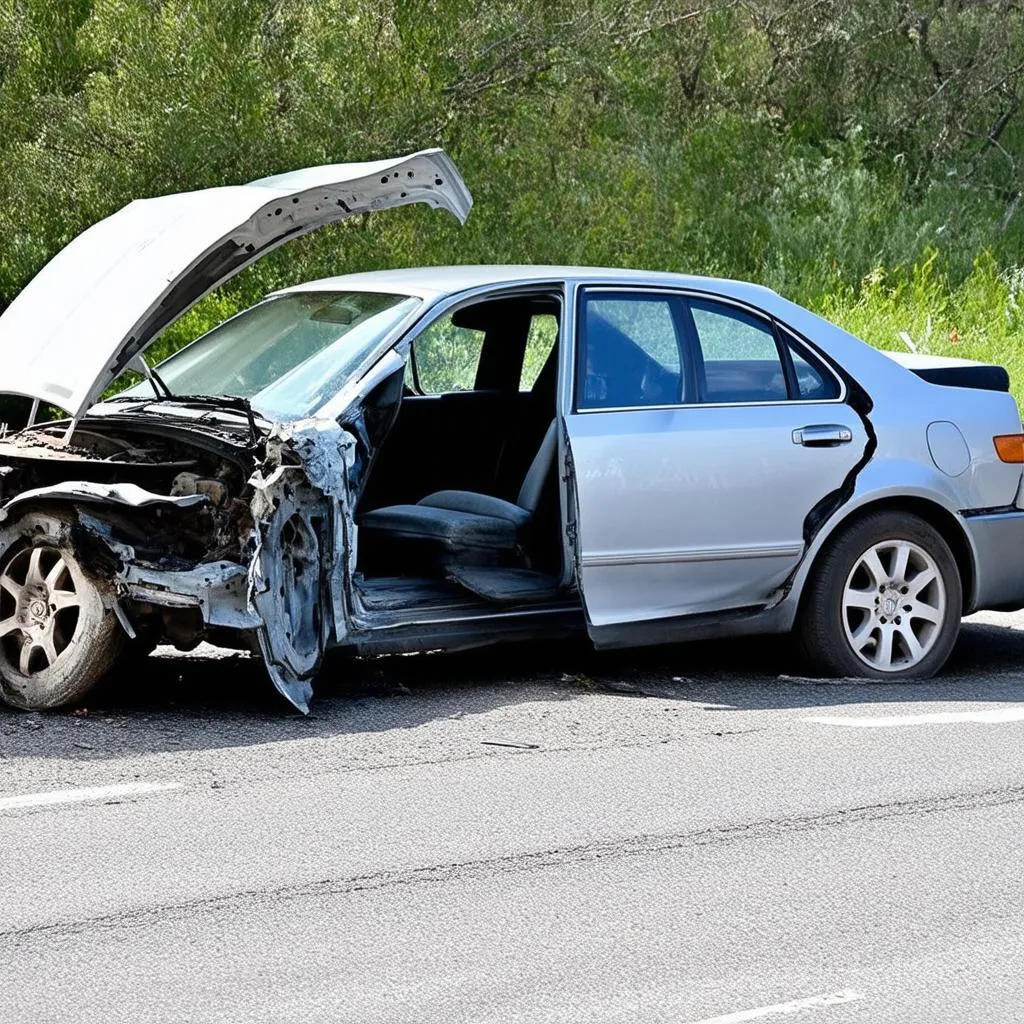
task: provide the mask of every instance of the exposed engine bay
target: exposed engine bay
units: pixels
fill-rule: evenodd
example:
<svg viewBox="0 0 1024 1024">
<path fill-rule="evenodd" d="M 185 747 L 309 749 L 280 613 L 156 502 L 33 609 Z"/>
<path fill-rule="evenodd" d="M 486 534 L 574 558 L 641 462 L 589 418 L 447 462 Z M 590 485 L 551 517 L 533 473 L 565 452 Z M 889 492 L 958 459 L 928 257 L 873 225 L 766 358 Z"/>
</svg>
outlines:
<svg viewBox="0 0 1024 1024">
<path fill-rule="evenodd" d="M 69 445 L 64 443 L 64 426 L 58 422 L 0 440 L 0 460 L 7 468 L 0 480 L 0 507 L 17 496 L 19 505 L 71 499 L 82 505 L 101 503 L 107 506 L 103 516 L 117 542 L 133 547 L 136 563 L 172 570 L 188 569 L 202 561 L 246 562 L 253 524 L 249 478 L 266 453 L 264 444 L 237 440 L 227 435 L 191 434 L 173 425 L 116 422 L 106 417 L 83 421 Z M 116 514 L 117 492 L 128 482 L 154 495 L 201 499 L 190 503 L 154 502 L 147 507 L 131 507 L 131 515 Z M 91 503 L 86 492 L 63 494 L 67 480 L 102 486 Z"/>
</svg>

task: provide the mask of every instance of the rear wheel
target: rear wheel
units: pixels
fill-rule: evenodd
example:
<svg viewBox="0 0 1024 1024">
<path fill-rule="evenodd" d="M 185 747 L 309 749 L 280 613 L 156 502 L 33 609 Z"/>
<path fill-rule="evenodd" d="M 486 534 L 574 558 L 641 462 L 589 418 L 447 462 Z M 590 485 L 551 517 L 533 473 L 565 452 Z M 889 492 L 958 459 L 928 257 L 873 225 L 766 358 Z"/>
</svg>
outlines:
<svg viewBox="0 0 1024 1024">
<path fill-rule="evenodd" d="M 9 705 L 28 710 L 45 710 L 78 700 L 108 671 L 124 645 L 124 633 L 113 612 L 106 607 L 98 587 L 80 565 L 66 538 L 66 524 L 59 519 L 33 514 L 16 527 L 14 539 L 0 557 L 0 698 Z"/>
<path fill-rule="evenodd" d="M 955 560 L 944 538 L 928 523 L 912 515 L 880 511 L 865 517 L 838 536 L 822 557 L 809 584 L 798 628 L 800 643 L 813 667 L 828 674 L 888 679 L 925 678 L 937 672 L 947 660 L 958 634 L 962 610 L 962 586 Z"/>
</svg>

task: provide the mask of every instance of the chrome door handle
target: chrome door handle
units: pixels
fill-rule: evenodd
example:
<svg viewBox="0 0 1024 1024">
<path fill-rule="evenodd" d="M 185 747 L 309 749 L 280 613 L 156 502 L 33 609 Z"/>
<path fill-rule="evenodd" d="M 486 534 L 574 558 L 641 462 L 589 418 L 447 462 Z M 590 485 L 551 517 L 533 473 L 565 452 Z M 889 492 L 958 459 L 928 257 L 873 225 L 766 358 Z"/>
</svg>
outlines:
<svg viewBox="0 0 1024 1024">
<path fill-rule="evenodd" d="M 817 424 L 803 427 L 794 430 L 792 435 L 793 443 L 808 447 L 832 447 L 853 442 L 853 433 L 851 429 L 839 424 Z"/>
</svg>

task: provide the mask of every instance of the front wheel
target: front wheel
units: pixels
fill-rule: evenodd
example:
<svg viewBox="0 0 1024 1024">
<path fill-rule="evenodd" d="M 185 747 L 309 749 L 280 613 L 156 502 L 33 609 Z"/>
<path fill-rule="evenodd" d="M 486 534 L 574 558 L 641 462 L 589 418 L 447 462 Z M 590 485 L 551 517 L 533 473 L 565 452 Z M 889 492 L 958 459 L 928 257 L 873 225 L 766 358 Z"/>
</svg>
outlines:
<svg viewBox="0 0 1024 1024">
<path fill-rule="evenodd" d="M 831 675 L 885 679 L 926 678 L 940 670 L 948 658 L 958 634 L 962 611 L 962 586 L 955 560 L 944 538 L 929 523 L 906 513 L 876 512 L 853 524 L 832 542 L 817 565 L 808 586 L 797 632 L 803 651 L 814 668 Z"/>
<path fill-rule="evenodd" d="M 91 577 L 82 569 L 67 539 L 67 524 L 59 518 L 34 513 L 18 524 L 13 541 L 0 556 L 0 699 L 12 706 L 27 710 L 46 710 L 73 702 L 85 694 L 107 672 L 124 646 L 125 634 Z"/>
</svg>

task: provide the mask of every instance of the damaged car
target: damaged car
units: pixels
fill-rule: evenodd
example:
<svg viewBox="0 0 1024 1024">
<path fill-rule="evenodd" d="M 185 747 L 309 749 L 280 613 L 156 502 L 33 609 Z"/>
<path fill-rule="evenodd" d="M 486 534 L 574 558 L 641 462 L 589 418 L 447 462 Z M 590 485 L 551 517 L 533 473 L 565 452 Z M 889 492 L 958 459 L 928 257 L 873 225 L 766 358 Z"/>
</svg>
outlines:
<svg viewBox="0 0 1024 1024">
<path fill-rule="evenodd" d="M 655 272 L 536 266 L 459 266 L 351 274 L 275 292 L 153 367 L 145 356 L 154 339 L 205 295 L 275 246 L 330 222 L 411 203 L 426 203 L 466 220 L 471 196 L 448 156 L 436 149 L 385 162 L 310 168 L 238 186 L 138 201 L 86 231 L 53 259 L 0 318 L 0 391 L 33 400 L 31 424 L 0 439 L 0 697 L 14 707 L 44 710 L 79 700 L 125 653 L 164 643 L 188 650 L 202 641 L 257 653 L 279 693 L 305 713 L 327 650 L 363 655 L 444 650 L 586 632 L 598 648 L 665 643 L 706 637 L 795 631 L 816 672 L 896 680 L 932 675 L 945 664 L 966 611 L 1024 606 L 1021 420 L 1004 369 L 965 361 L 883 353 L 766 288 L 740 282 Z M 38 412 L 54 406 L 67 416 L 43 422 Z M 110 395 L 128 370 L 138 382 Z"/>
</svg>

